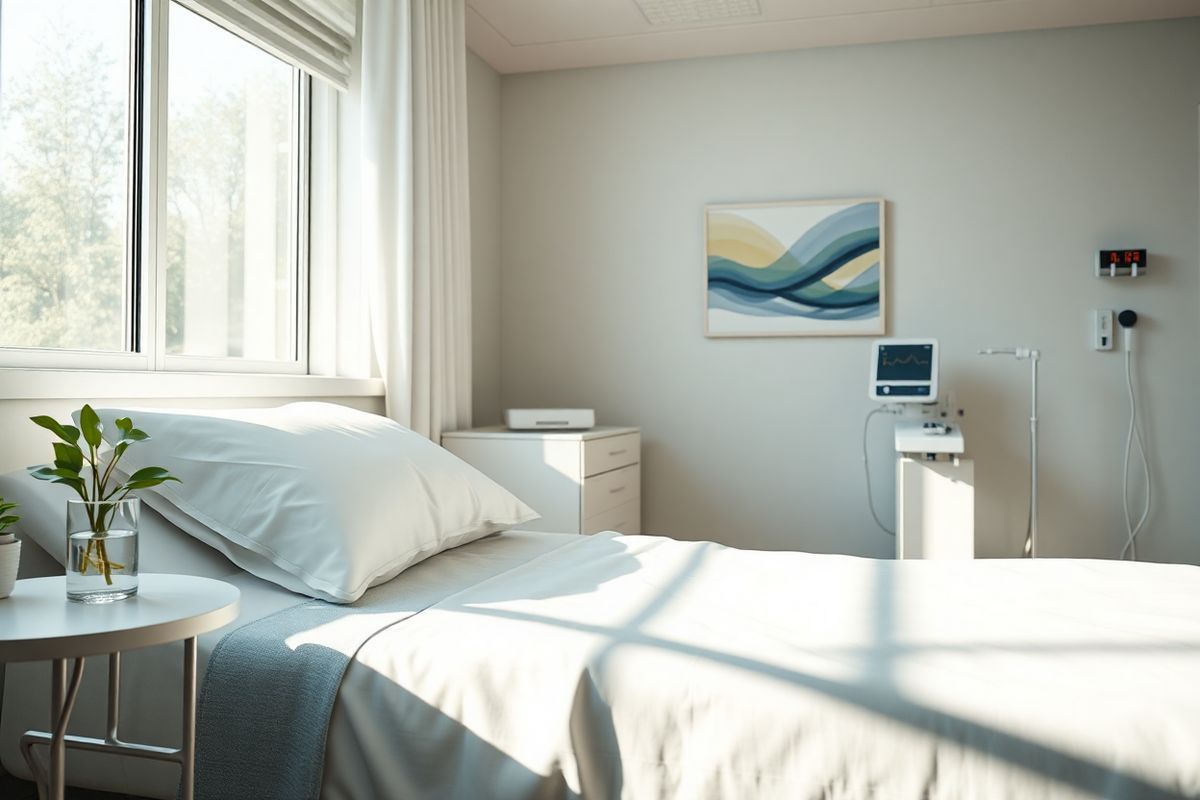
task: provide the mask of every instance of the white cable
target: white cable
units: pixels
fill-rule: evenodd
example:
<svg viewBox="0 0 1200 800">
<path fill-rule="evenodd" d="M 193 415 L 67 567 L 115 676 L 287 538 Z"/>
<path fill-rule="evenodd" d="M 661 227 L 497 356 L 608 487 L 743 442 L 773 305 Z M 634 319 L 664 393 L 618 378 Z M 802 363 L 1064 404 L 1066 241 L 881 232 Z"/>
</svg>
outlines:
<svg viewBox="0 0 1200 800">
<path fill-rule="evenodd" d="M 864 422 L 862 440 L 862 455 L 866 480 L 867 501 L 872 517 L 881 530 L 892 536 L 896 535 L 894 530 L 887 527 L 877 514 L 873 499 L 867 441 L 867 436 L 871 419 L 877 414 L 883 413 L 894 414 L 898 412 L 890 406 L 881 406 L 870 411 L 866 416 Z"/>
<path fill-rule="evenodd" d="M 1150 470 L 1145 446 L 1138 424 L 1138 412 L 1132 372 L 1132 350 L 1127 348 L 1125 354 L 1125 370 L 1130 410 L 1130 420 L 1123 461 L 1123 506 L 1127 535 L 1127 539 L 1121 553 L 1121 559 L 1125 559 L 1127 552 L 1132 560 L 1137 560 L 1136 547 L 1136 539 L 1148 518 L 1151 509 L 1152 497 L 1152 488 Z M 1132 453 L 1132 447 L 1136 440 L 1145 478 L 1145 502 L 1143 511 L 1135 526 L 1130 515 L 1128 492 L 1129 488 L 1129 463 Z"/>
</svg>

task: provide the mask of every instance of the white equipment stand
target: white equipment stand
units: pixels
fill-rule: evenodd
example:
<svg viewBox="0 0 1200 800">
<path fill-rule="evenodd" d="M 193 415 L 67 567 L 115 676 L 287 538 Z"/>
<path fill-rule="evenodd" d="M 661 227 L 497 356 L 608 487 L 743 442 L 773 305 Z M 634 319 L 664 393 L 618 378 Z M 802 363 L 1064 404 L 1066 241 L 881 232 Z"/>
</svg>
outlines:
<svg viewBox="0 0 1200 800">
<path fill-rule="evenodd" d="M 929 558 L 948 559 L 970 559 L 974 557 L 974 461 L 962 457 L 965 452 L 965 443 L 961 428 L 955 423 L 943 423 L 925 419 L 897 420 L 895 428 L 896 474 L 896 558 L 901 559 Z M 925 427 L 944 425 L 945 433 L 932 433 L 942 429 Z"/>
<path fill-rule="evenodd" d="M 1038 544 L 1038 367 L 1041 353 L 1038 349 L 1023 347 L 1009 347 L 1007 348 L 985 348 L 978 351 L 982 355 L 1012 355 L 1018 360 L 1029 360 L 1031 364 L 1031 400 L 1030 429 L 1030 486 L 1029 501 L 1030 505 L 1027 537 L 1024 554 L 1031 558 L 1037 558 L 1039 553 Z"/>
<path fill-rule="evenodd" d="M 91 605 L 66 600 L 65 576 L 19 580 L 12 595 L 0 603 L 0 662 L 51 660 L 52 672 L 49 731 L 29 731 L 21 738 L 21 751 L 37 782 L 41 800 L 62 800 L 65 793 L 65 755 L 69 748 L 178 763 L 181 767 L 180 797 L 189 800 L 193 797 L 196 696 L 197 637 L 232 622 L 238 616 L 239 590 L 223 581 L 185 575 L 141 574 L 138 596 L 110 603 Z M 177 748 L 124 741 L 118 736 L 121 651 L 184 640 L 183 725 L 181 746 Z M 107 732 L 103 739 L 67 734 L 67 726 L 82 678 L 85 656 L 109 655 Z M 35 755 L 34 746 L 48 746 L 49 762 L 43 765 Z M 74 661 L 68 684 L 67 660 Z"/>
</svg>

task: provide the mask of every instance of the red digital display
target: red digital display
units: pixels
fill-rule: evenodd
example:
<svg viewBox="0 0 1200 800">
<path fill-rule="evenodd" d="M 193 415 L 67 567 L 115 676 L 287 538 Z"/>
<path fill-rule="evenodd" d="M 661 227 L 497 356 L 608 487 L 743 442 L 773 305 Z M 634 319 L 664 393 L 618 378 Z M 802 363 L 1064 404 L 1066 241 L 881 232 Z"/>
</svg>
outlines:
<svg viewBox="0 0 1200 800">
<path fill-rule="evenodd" d="M 1100 264 L 1107 268 L 1113 267 L 1122 268 L 1131 268 L 1135 266 L 1140 270 L 1146 268 L 1147 250 L 1143 249 L 1127 249 L 1123 250 L 1100 250 Z"/>
<path fill-rule="evenodd" d="M 1123 265 L 1141 264 L 1144 263 L 1144 251 L 1134 250 L 1127 250 L 1123 251 L 1109 251 L 1109 258 L 1108 263 L 1112 264 Z"/>
</svg>

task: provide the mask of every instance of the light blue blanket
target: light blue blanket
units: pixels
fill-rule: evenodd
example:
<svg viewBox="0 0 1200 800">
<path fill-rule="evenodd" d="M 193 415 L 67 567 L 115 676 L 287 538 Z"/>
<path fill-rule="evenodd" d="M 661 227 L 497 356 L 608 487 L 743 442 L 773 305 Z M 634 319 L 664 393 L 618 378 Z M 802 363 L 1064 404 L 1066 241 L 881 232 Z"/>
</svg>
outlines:
<svg viewBox="0 0 1200 800">
<path fill-rule="evenodd" d="M 315 600 L 295 605 L 230 632 L 212 653 L 201 691 L 197 714 L 195 798 L 219 800 L 241 797 L 293 799 L 318 798 L 324 763 L 325 741 L 334 700 L 351 657 L 324 646 L 287 647 L 287 638 L 362 610 Z"/>
</svg>

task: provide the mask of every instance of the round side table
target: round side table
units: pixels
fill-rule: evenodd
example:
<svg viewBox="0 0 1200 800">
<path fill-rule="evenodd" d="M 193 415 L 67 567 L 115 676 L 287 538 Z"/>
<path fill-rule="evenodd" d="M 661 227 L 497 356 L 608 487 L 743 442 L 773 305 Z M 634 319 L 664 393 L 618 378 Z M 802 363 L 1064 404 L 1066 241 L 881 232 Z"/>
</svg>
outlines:
<svg viewBox="0 0 1200 800">
<path fill-rule="evenodd" d="M 240 591 L 219 580 L 184 575 L 141 574 L 137 596 L 105 604 L 87 604 L 66 600 L 65 576 L 19 580 L 10 598 L 0 601 L 0 662 L 51 660 L 52 664 L 51 731 L 29 731 L 21 738 L 21 751 L 38 783 L 40 796 L 63 800 L 65 788 L 65 751 L 69 747 L 179 763 L 181 767 L 181 796 L 186 800 L 193 798 L 196 698 L 197 636 L 226 625 L 237 617 Z M 181 747 L 171 748 L 123 741 L 118 737 L 119 713 L 120 653 L 125 651 L 180 641 L 184 641 L 183 726 Z M 82 677 L 85 656 L 109 655 L 107 733 L 103 739 L 66 734 L 66 730 Z M 34 745 L 49 745 L 49 767 L 44 769 L 34 754 Z M 67 659 L 74 661 L 68 683 Z"/>
</svg>

